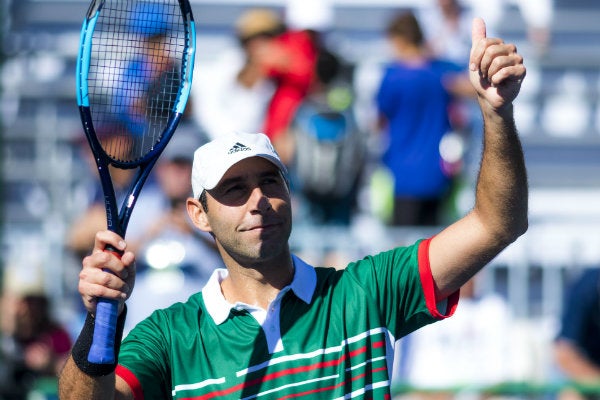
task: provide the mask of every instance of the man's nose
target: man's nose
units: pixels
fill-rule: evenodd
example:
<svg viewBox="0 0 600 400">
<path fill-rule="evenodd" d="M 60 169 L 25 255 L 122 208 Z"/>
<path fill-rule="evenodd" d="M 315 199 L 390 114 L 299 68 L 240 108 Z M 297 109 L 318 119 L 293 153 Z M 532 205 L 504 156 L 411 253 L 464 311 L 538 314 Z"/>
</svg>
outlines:
<svg viewBox="0 0 600 400">
<path fill-rule="evenodd" d="M 269 198 L 260 187 L 261 186 L 256 186 L 251 192 L 249 201 L 253 204 L 256 209 L 260 211 L 264 211 L 271 208 L 270 200 Z"/>
</svg>

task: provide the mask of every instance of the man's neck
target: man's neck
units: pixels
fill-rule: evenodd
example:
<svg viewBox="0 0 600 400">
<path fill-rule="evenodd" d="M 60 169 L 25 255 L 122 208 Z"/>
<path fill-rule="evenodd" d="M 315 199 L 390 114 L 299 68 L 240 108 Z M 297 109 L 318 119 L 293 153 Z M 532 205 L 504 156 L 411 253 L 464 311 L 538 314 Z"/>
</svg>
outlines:
<svg viewBox="0 0 600 400">
<path fill-rule="evenodd" d="M 276 262 L 272 261 L 258 266 L 249 267 L 245 267 L 235 263 L 228 265 L 229 276 L 221 283 L 221 289 L 226 300 L 231 303 L 241 302 L 267 309 L 270 302 L 272 302 L 283 288 L 291 284 L 294 276 L 294 267 L 290 254 L 286 257 Z"/>
</svg>

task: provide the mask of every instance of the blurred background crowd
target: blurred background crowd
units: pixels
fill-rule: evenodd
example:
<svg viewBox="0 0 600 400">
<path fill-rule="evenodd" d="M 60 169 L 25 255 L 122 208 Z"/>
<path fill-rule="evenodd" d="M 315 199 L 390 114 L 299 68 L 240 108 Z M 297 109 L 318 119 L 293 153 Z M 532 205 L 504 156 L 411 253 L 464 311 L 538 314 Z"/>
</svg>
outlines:
<svg viewBox="0 0 600 400">
<path fill-rule="evenodd" d="M 529 169 L 530 191 L 530 230 L 463 288 L 456 316 L 400 340 L 393 379 L 398 396 L 438 398 L 500 396 L 559 398 L 598 398 L 600 389 L 600 124 L 600 3 L 590 0 L 191 0 L 197 31 L 197 55 L 191 99 L 184 120 L 159 161 L 134 210 L 126 238 L 137 254 L 139 275 L 129 309 L 126 331 L 150 312 L 196 293 L 220 261 L 210 237 L 193 229 L 185 214 L 184 200 L 189 196 L 192 149 L 227 131 L 266 132 L 289 168 L 294 205 L 293 251 L 312 264 L 342 268 L 348 261 L 434 234 L 471 207 L 481 144 L 481 121 L 466 74 L 472 17 L 483 16 L 490 35 L 516 43 L 529 71 L 514 109 Z M 93 234 L 106 225 L 98 178 L 81 127 L 75 99 L 75 67 L 81 22 L 89 1 L 69 0 L 3 0 L 0 6 L 0 56 L 1 218 L 0 399 L 54 398 L 56 374 L 85 318 L 76 287 L 82 257 L 92 248 Z M 118 196 L 130 178 L 128 171 L 113 171 Z"/>
</svg>

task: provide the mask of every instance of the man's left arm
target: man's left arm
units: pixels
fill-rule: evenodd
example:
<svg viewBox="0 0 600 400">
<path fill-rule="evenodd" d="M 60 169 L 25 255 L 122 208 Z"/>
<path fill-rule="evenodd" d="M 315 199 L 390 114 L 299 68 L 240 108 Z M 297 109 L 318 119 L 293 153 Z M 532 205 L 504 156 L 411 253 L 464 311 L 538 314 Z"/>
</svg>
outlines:
<svg viewBox="0 0 600 400">
<path fill-rule="evenodd" d="M 484 145 L 477 185 L 474 208 L 464 217 L 441 232 L 432 239 L 429 249 L 429 261 L 435 285 L 436 298 L 441 299 L 456 291 L 501 251 L 526 231 L 528 224 L 527 217 L 528 199 L 527 178 L 524 158 L 514 121 L 512 103 L 518 93 L 526 71 L 521 58 L 513 44 L 505 44 L 502 40 L 486 37 L 484 21 L 476 18 L 473 23 L 473 41 L 469 69 L 471 83 L 476 91 L 484 122 Z"/>
</svg>

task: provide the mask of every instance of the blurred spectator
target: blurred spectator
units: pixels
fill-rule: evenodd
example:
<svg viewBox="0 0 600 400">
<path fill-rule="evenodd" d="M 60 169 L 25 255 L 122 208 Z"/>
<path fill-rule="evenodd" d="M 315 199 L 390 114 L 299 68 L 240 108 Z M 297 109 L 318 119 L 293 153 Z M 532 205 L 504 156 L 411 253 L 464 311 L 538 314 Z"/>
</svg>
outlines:
<svg viewBox="0 0 600 400">
<path fill-rule="evenodd" d="M 215 61 L 206 63 L 205 71 L 200 67 L 195 80 L 194 110 L 197 121 L 206 131 L 210 138 L 232 131 L 262 131 L 270 137 L 284 163 L 291 163 L 294 151 L 293 139 L 288 132 L 297 109 L 308 94 L 315 79 L 315 70 L 320 44 L 318 28 L 330 22 L 330 17 L 320 10 L 329 9 L 323 2 L 316 2 L 307 15 L 307 4 L 286 8 L 286 24 L 274 10 L 266 8 L 252 8 L 243 13 L 235 23 L 236 38 L 240 43 L 243 54 L 226 52 Z M 232 110 L 236 110 L 236 117 L 232 118 Z"/>
<path fill-rule="evenodd" d="M 547 50 L 551 41 L 551 25 L 553 21 L 554 13 L 554 0 L 538 0 L 534 1 L 528 0 L 512 0 L 516 2 L 527 25 L 527 36 L 529 43 L 532 47 L 533 53 L 539 56 L 544 54 Z"/>
<path fill-rule="evenodd" d="M 177 131 L 165 149 L 153 170 L 154 179 L 145 186 L 133 211 L 127 234 L 128 244 L 138 255 L 137 265 L 136 292 L 128 301 L 127 330 L 156 309 L 166 307 L 178 301 L 185 301 L 191 295 L 199 291 L 211 275 L 214 269 L 223 266 L 212 237 L 207 233 L 195 230 L 186 212 L 186 199 L 191 196 L 191 173 L 194 150 L 203 143 L 196 130 L 183 125 Z"/>
<path fill-rule="evenodd" d="M 497 36 L 496 32 L 500 31 L 506 27 L 507 9 L 516 7 L 522 17 L 523 27 L 529 47 L 525 51 L 529 51 L 534 55 L 543 55 L 550 44 L 551 38 L 551 27 L 554 16 L 554 0 L 488 0 L 484 1 L 476 0 L 458 0 L 459 5 L 468 13 L 474 16 L 482 17 L 486 21 L 486 25 L 488 29 L 488 36 Z M 445 3 L 446 0 L 439 0 Z"/>
<path fill-rule="evenodd" d="M 204 137 L 187 117 L 181 121 L 177 130 L 163 152 L 141 192 L 131 215 L 126 234 L 128 245 L 138 252 L 138 265 L 139 277 L 135 285 L 146 288 L 128 301 L 130 309 L 127 320 L 127 327 L 131 326 L 154 310 L 181 300 L 186 300 L 189 295 L 198 291 L 214 268 L 221 265 L 213 240 L 208 234 L 199 233 L 192 228 L 185 209 L 185 201 L 191 194 L 191 164 L 194 150 L 203 143 Z M 77 258 L 86 255 L 93 247 L 95 232 L 106 227 L 106 213 L 101 188 L 96 171 L 90 181 L 93 199 L 86 210 L 73 222 L 68 233 L 66 246 Z M 120 206 L 135 170 L 126 170 L 110 167 L 118 202 Z M 111 126 L 102 128 L 102 140 L 119 140 L 113 134 Z M 95 170 L 95 163 L 85 142 L 82 149 L 90 164 Z M 165 254 L 177 254 L 176 259 L 160 258 Z"/>
<path fill-rule="evenodd" d="M 387 27 L 386 33 L 395 53 L 396 60 L 387 65 L 376 98 L 381 120 L 380 127 L 384 132 L 386 149 L 382 157 L 383 164 L 390 170 L 394 180 L 394 202 L 391 225 L 436 225 L 442 222 L 442 208 L 448 197 L 454 172 L 445 165 L 440 150 L 443 137 L 453 130 L 449 114 L 455 96 L 474 96 L 464 67 L 450 62 L 430 57 L 425 45 L 423 33 L 415 16 L 410 12 L 403 12 L 393 18 Z"/>
<path fill-rule="evenodd" d="M 471 46 L 471 26 L 473 18 L 477 16 L 485 18 L 487 37 L 497 37 L 493 26 L 497 16 L 486 17 L 490 14 L 501 12 L 500 4 L 494 0 L 485 3 L 465 0 L 435 0 L 432 4 L 419 8 L 417 18 L 423 30 L 426 46 L 432 58 L 449 61 L 460 66 L 468 65 Z M 482 121 L 477 102 L 454 96 L 448 112 L 453 133 L 445 135 L 441 150 L 445 165 L 450 168 L 455 175 L 466 172 L 475 173 L 481 151 L 482 137 L 480 128 Z M 470 171 L 464 171 L 465 164 L 470 164 Z M 445 150 L 457 152 L 453 154 L 445 154 Z"/>
<path fill-rule="evenodd" d="M 310 222 L 319 224 L 348 225 L 355 210 L 355 204 L 365 160 L 365 138 L 358 128 L 354 113 L 353 65 L 339 55 L 327 38 L 333 23 L 333 7 L 330 1 L 316 0 L 287 0 L 285 12 L 286 24 L 290 32 L 303 32 L 309 36 L 314 46 L 316 54 L 312 81 L 306 96 L 302 101 L 294 114 L 290 131 L 294 157 L 290 164 L 294 190 L 300 194 Z"/>
<path fill-rule="evenodd" d="M 423 30 L 426 45 L 432 57 L 445 59 L 461 65 L 468 63 L 471 46 L 471 24 L 474 16 L 470 7 L 466 7 L 458 0 L 437 0 L 432 5 L 419 8 L 418 19 L 421 23 Z"/>
<path fill-rule="evenodd" d="M 267 76 L 267 72 L 263 67 L 265 49 L 285 28 L 279 15 L 270 9 L 256 8 L 244 12 L 237 20 L 235 26 L 236 39 L 240 48 L 230 49 L 217 56 L 216 60 L 207 62 L 200 60 L 194 79 L 193 101 L 194 117 L 210 139 L 229 132 L 257 132 L 262 131 L 267 108 L 275 89 L 275 83 Z M 231 116 L 235 111 L 235 117 Z"/>
<path fill-rule="evenodd" d="M 574 383 L 584 385 L 593 385 L 597 388 L 600 383 L 600 267 L 584 271 L 571 285 L 565 297 L 561 321 L 561 327 L 554 344 L 554 354 L 557 365 L 567 378 Z M 599 395 L 586 395 L 575 390 L 564 392 L 561 396 L 562 400 L 597 399 Z"/>
<path fill-rule="evenodd" d="M 268 76 L 275 82 L 276 88 L 268 107 L 264 127 L 264 131 L 269 137 L 284 163 L 290 164 L 294 151 L 293 139 L 289 133 L 292 120 L 299 106 L 308 94 L 315 79 L 315 68 L 317 60 L 319 47 L 317 31 L 317 26 L 311 23 L 321 16 L 322 10 L 327 10 L 326 2 L 309 1 L 303 3 L 302 7 L 294 9 L 288 4 L 286 8 L 286 21 L 288 25 L 285 31 L 276 37 L 274 41 L 265 46 L 262 56 L 262 65 Z M 295 10 L 302 10 L 302 16 L 309 16 L 308 22 L 303 18 L 296 18 Z M 307 15 L 306 10 L 311 10 Z"/>
<path fill-rule="evenodd" d="M 526 354 L 519 354 L 521 349 L 516 345 L 516 335 L 515 320 L 505 299 L 494 293 L 483 293 L 478 286 L 478 280 L 481 275 L 477 275 L 460 288 L 460 302 L 453 317 L 436 324 L 428 325 L 402 339 L 396 363 L 394 382 L 406 384 L 415 389 L 414 397 L 422 399 L 449 400 L 462 391 L 473 393 L 479 388 L 522 379 L 524 369 L 527 365 Z"/>
<path fill-rule="evenodd" d="M 9 400 L 14 399 L 25 399 L 44 379 L 56 383 L 58 374 L 68 357 L 72 342 L 70 336 L 64 327 L 54 319 L 51 311 L 50 300 L 43 291 L 43 285 L 39 277 L 33 277 L 29 276 L 24 279 L 18 277 L 33 272 L 18 271 L 13 267 L 8 267 L 4 275 L 4 287 L 1 300 L 1 307 L 0 378 L 0 398 Z M 33 282 L 33 285 L 24 283 L 24 281 Z"/>
<path fill-rule="evenodd" d="M 79 260 L 93 248 L 94 236 L 98 229 L 105 229 L 107 224 L 104 197 L 98 175 L 96 162 L 85 138 L 78 143 L 84 163 L 89 169 L 89 174 L 84 172 L 80 188 L 82 192 L 80 202 L 84 204 L 82 213 L 75 218 L 69 228 L 65 242 L 67 248 Z M 128 142 L 122 140 L 119 132 L 123 132 L 124 126 L 116 123 L 99 126 L 96 130 L 98 136 L 105 148 L 113 148 L 118 146 L 124 152 L 132 150 L 124 148 Z M 121 169 L 111 166 L 109 168 L 116 196 L 117 204 L 121 205 L 126 195 L 135 172 L 135 169 Z"/>
<path fill-rule="evenodd" d="M 488 37 L 497 37 L 496 31 L 503 29 L 507 15 L 506 12 L 509 7 L 517 7 L 523 20 L 528 47 L 525 51 L 529 51 L 534 55 L 543 55 L 550 45 L 551 37 L 551 26 L 554 15 L 554 0 L 488 0 L 484 1 L 474 0 L 436 0 L 431 4 L 418 8 L 418 18 L 421 22 L 428 46 L 434 56 L 447 59 L 460 64 L 468 62 L 470 47 L 470 29 L 472 18 L 476 16 L 481 17 L 486 21 Z"/>
<path fill-rule="evenodd" d="M 315 75 L 315 79 L 307 96 L 302 102 L 294 117 L 291 130 L 293 137 L 295 154 L 290 170 L 296 180 L 293 186 L 302 196 L 310 221 L 318 224 L 349 225 L 355 209 L 357 196 L 366 157 L 366 137 L 358 128 L 354 113 L 353 67 L 327 46 L 319 37 L 320 32 L 310 30 L 315 36 L 315 42 L 319 44 Z"/>
<path fill-rule="evenodd" d="M 133 11 L 134 17 L 130 18 L 129 33 L 140 37 L 144 42 L 135 49 L 132 59 L 127 60 L 127 65 L 118 79 L 117 86 L 112 96 L 114 110 L 118 112 L 120 121 L 127 126 L 128 131 L 135 135 L 149 134 L 144 129 L 152 129 L 153 119 L 166 117 L 165 113 L 170 111 L 175 103 L 177 94 L 163 89 L 173 85 L 169 82 L 179 82 L 180 66 L 170 55 L 173 47 L 172 39 L 167 35 L 171 27 L 167 17 L 168 13 L 165 5 L 157 3 L 139 3 Z M 138 95 L 132 96 L 131 93 L 144 93 L 143 99 Z M 139 18 L 134 16 L 140 14 Z"/>
</svg>

